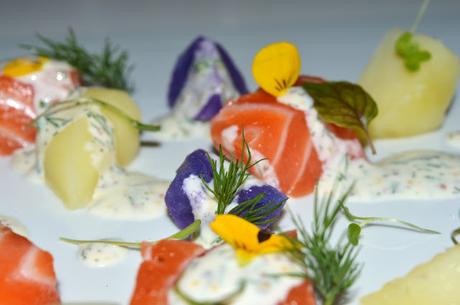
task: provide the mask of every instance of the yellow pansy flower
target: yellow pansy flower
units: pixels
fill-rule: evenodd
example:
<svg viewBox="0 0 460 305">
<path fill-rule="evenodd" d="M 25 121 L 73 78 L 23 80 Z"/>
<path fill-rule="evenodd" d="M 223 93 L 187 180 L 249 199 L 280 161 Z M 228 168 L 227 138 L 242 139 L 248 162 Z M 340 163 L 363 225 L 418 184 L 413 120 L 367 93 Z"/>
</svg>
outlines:
<svg viewBox="0 0 460 305">
<path fill-rule="evenodd" d="M 254 58 L 252 67 L 253 75 L 257 84 L 264 90 L 274 96 L 279 96 L 284 94 L 288 88 L 294 85 L 300 74 L 301 66 L 301 59 L 297 47 L 289 42 L 279 42 L 268 45 L 259 51 Z"/>
<path fill-rule="evenodd" d="M 235 249 L 237 258 L 240 265 L 244 265 L 250 262 L 255 257 L 259 255 L 284 251 L 291 245 L 290 241 L 284 236 L 275 234 L 270 234 L 261 230 L 255 225 L 235 215 L 229 214 L 223 214 L 221 215 L 217 215 L 215 219 L 210 225 L 211 229 L 227 243 Z"/>
<path fill-rule="evenodd" d="M 42 70 L 43 66 L 49 59 L 45 57 L 38 57 L 37 59 L 23 58 L 19 58 L 9 61 L 3 68 L 3 75 L 11 77 L 19 77 L 34 73 Z"/>
</svg>

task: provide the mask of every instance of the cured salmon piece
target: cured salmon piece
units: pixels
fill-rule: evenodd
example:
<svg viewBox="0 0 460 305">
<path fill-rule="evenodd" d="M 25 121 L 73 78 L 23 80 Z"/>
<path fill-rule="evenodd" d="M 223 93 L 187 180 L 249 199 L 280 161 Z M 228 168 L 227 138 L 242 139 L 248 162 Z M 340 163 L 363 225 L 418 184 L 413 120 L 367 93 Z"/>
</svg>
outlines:
<svg viewBox="0 0 460 305">
<path fill-rule="evenodd" d="M 199 245 L 192 242 L 179 240 L 162 240 L 155 244 L 145 243 L 142 245 L 141 252 L 144 260 L 141 265 L 137 275 L 136 286 L 130 304 L 133 305 L 168 305 L 168 291 L 174 284 L 180 274 L 190 260 L 204 252 L 204 249 Z"/>
<path fill-rule="evenodd" d="M 34 127 L 32 126 L 32 122 L 36 115 L 33 108 L 34 90 L 32 85 L 26 84 L 7 76 L 2 75 L 0 78 L 0 156 L 9 155 L 17 149 L 25 146 L 35 141 L 35 136 L 36 132 Z"/>
<path fill-rule="evenodd" d="M 249 147 L 254 161 L 266 158 L 267 160 L 259 163 L 251 169 L 253 174 L 268 183 L 282 190 L 285 194 L 295 197 L 306 195 L 312 192 L 323 171 L 323 164 L 313 143 L 304 112 L 277 101 L 275 97 L 260 89 L 254 93 L 243 96 L 238 99 L 227 104 L 211 122 L 211 135 L 214 146 L 218 148 L 221 144 L 224 153 L 230 158 L 242 158 L 242 131 Z M 329 129 L 338 139 L 357 141 L 353 131 L 330 124 L 325 124 L 325 128 Z M 297 83 L 299 85 L 305 82 L 323 82 L 321 78 L 302 76 Z M 360 146 L 355 157 L 360 157 L 364 155 Z"/>
<path fill-rule="evenodd" d="M 14 233 L 9 228 L 0 225 L 0 305 L 55 305 L 60 303 L 60 300 L 57 289 L 57 282 L 53 267 L 53 259 L 51 254 L 37 247 L 24 237 Z"/>
<path fill-rule="evenodd" d="M 263 180 L 280 189 L 287 195 L 300 196 L 312 192 L 315 185 L 322 172 L 322 164 L 312 143 L 304 113 L 287 105 L 277 102 L 276 98 L 260 90 L 230 103 L 225 107 L 221 111 L 211 122 L 211 137 L 216 148 L 221 145 L 227 157 L 242 157 L 242 134 L 243 128 L 246 141 L 251 150 L 252 156 L 255 161 L 264 158 L 268 159 L 252 168 L 252 173 Z M 234 136 L 230 140 L 227 135 Z"/>
<path fill-rule="evenodd" d="M 183 270 L 192 259 L 200 255 L 204 254 L 205 250 L 199 245 L 189 241 L 171 240 L 163 240 L 155 244 L 144 243 L 142 247 L 142 255 L 144 259 L 138 272 L 136 286 L 130 305 L 171 305 L 168 301 L 168 291 L 174 284 Z M 316 301 L 313 286 L 310 282 L 304 282 L 291 290 L 285 300 L 278 305 L 315 305 Z"/>
<path fill-rule="evenodd" d="M 290 290 L 286 299 L 286 300 L 277 305 L 316 305 L 316 300 L 313 285 L 309 282 L 306 281 Z"/>
</svg>

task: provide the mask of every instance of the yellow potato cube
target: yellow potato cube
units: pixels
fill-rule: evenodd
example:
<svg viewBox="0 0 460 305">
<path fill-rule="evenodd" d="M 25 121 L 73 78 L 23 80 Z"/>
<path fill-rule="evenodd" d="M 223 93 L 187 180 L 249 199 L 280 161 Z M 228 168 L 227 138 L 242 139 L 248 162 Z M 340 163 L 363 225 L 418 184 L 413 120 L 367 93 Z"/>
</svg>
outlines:
<svg viewBox="0 0 460 305">
<path fill-rule="evenodd" d="M 359 82 L 363 87 L 375 100 L 379 109 L 379 115 L 370 123 L 370 134 L 375 138 L 382 138 L 405 137 L 427 132 L 440 127 L 444 119 L 445 113 L 454 95 L 460 71 L 460 59 L 440 41 L 425 35 L 417 34 L 413 35 L 413 41 L 419 44 L 420 48 L 431 52 L 431 59 L 422 63 L 418 71 L 412 72 L 405 67 L 404 60 L 395 53 L 395 43 L 404 31 L 396 29 L 389 32 L 383 39 L 365 70 Z"/>
<path fill-rule="evenodd" d="M 460 294 L 459 290 L 460 284 L 460 246 L 457 245 L 436 256 L 429 262 L 419 265 L 405 276 L 391 281 L 378 291 L 361 298 L 361 305 L 393 305 L 397 304 L 404 305 L 447 305 L 460 304 Z"/>
</svg>

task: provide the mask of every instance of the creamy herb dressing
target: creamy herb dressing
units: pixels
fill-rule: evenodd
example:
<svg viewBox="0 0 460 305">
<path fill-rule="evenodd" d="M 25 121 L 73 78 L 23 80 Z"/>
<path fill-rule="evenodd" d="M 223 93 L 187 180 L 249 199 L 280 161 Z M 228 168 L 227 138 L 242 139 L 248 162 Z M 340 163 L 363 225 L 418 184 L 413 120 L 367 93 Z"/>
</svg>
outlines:
<svg viewBox="0 0 460 305">
<path fill-rule="evenodd" d="M 163 140 L 182 140 L 188 138 L 201 138 L 208 137 L 210 132 L 210 127 L 208 122 L 195 121 L 195 120 L 187 118 L 179 113 L 173 111 L 172 113 L 165 116 L 159 119 L 156 123 L 161 124 L 161 129 L 155 133 L 154 137 Z"/>
<path fill-rule="evenodd" d="M 329 168 L 323 175 L 320 181 L 321 188 L 326 191 L 332 189 L 337 178 L 341 180 L 340 187 L 349 187 L 352 183 L 356 183 L 350 198 L 354 200 L 371 202 L 376 200 L 403 199 L 445 199 L 460 196 L 460 156 L 434 151 L 409 151 L 391 157 L 375 163 L 371 163 L 363 159 L 350 160 L 345 157 L 334 167 Z"/>
<path fill-rule="evenodd" d="M 460 149 L 460 131 L 452 131 L 454 132 L 449 132 L 446 137 L 446 140 L 448 144 L 459 149 Z"/>
<path fill-rule="evenodd" d="M 106 218 L 118 219 L 143 220 L 159 217 L 165 214 L 164 196 L 169 185 L 169 183 L 138 173 L 132 172 L 128 172 L 116 166 L 112 166 L 109 170 L 106 171 L 100 176 L 99 181 L 93 196 L 93 201 L 88 209 L 88 213 Z"/>
<path fill-rule="evenodd" d="M 254 258 L 248 265 L 240 266 L 235 258 L 235 250 L 227 244 L 223 244 L 212 249 L 203 256 L 195 259 L 187 266 L 177 283 L 179 290 L 193 300 L 199 302 L 217 302 L 237 293 L 229 304 L 236 305 L 249 305 L 258 304 L 275 305 L 284 300 L 291 289 L 301 284 L 302 279 L 288 276 L 280 276 L 281 274 L 301 272 L 300 267 L 289 259 L 285 254 L 278 253 L 261 255 Z M 172 289 L 169 293 L 169 301 L 171 305 L 186 305 Z"/>
<path fill-rule="evenodd" d="M 86 265 L 92 267 L 105 267 L 113 265 L 123 260 L 127 256 L 128 249 L 114 245 L 107 244 L 103 243 L 85 243 L 79 246 L 78 256 L 81 261 Z"/>
<path fill-rule="evenodd" d="M 13 232 L 17 234 L 22 236 L 27 237 L 28 233 L 28 231 L 25 226 L 16 219 L 12 217 L 1 215 L 0 216 L 0 225 L 10 228 Z"/>
<path fill-rule="evenodd" d="M 88 121 L 88 130 L 92 136 L 85 148 L 90 152 L 92 164 L 100 173 L 99 180 L 93 195 L 93 202 L 89 205 L 88 213 L 107 218 L 137 220 L 156 218 L 165 214 L 164 197 L 168 183 L 142 174 L 126 171 L 115 164 L 115 145 L 112 127 L 110 123 L 101 112 L 100 108 L 96 105 L 86 105 L 77 107 L 71 107 L 43 117 L 38 120 L 38 131 L 35 150 L 23 150 L 14 156 L 13 166 L 33 178 L 44 181 L 44 173 L 43 166 L 46 147 L 55 136 L 71 123 L 84 119 Z"/>
</svg>

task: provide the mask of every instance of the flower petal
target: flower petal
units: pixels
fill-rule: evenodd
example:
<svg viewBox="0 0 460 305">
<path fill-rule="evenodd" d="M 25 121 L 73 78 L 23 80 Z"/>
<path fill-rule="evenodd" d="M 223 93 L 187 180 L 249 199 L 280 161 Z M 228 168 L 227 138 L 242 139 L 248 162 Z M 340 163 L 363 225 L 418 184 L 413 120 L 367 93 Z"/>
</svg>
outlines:
<svg viewBox="0 0 460 305">
<path fill-rule="evenodd" d="M 10 77 L 19 77 L 34 73 L 42 70 L 43 66 L 48 60 L 48 58 L 43 57 L 39 57 L 35 60 L 27 58 L 19 58 L 9 61 L 3 68 L 3 74 Z"/>
<path fill-rule="evenodd" d="M 250 252 L 256 252 L 259 248 L 259 243 L 257 237 L 259 230 L 257 226 L 235 215 L 229 214 L 224 214 L 222 215 L 217 215 L 214 221 L 210 225 L 211 229 L 218 235 L 226 242 L 235 248 L 240 249 L 244 249 Z"/>
<path fill-rule="evenodd" d="M 254 59 L 252 69 L 255 80 L 260 87 L 267 92 L 275 96 L 283 95 L 287 89 L 295 83 L 300 74 L 301 64 L 300 56 L 296 46 L 288 42 L 277 42 L 269 45 L 260 50 L 256 55 Z"/>
</svg>

